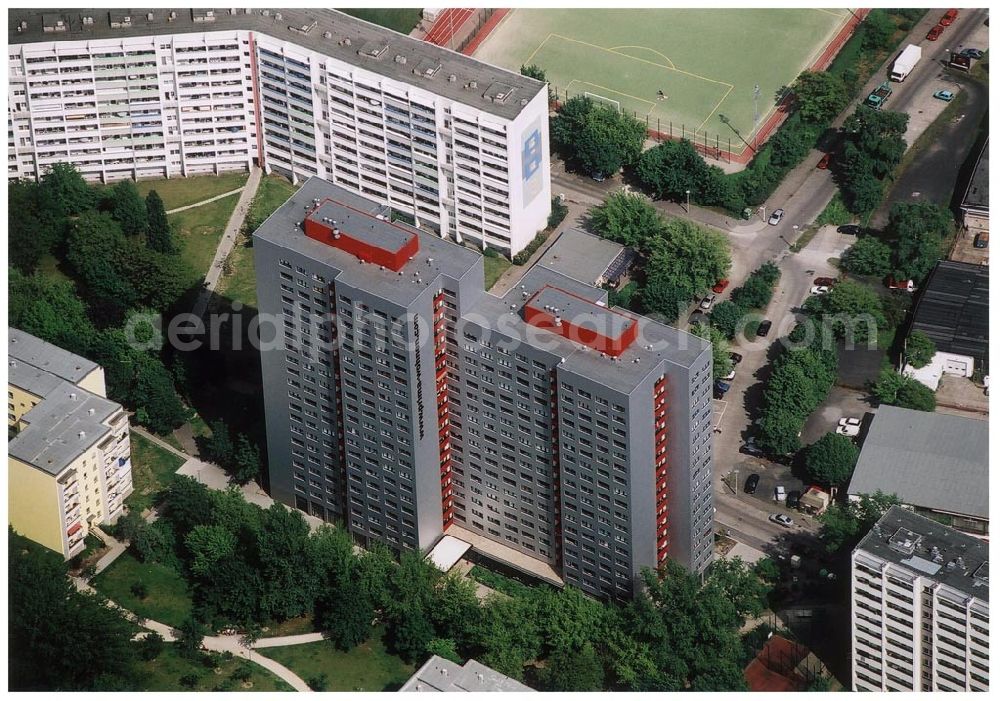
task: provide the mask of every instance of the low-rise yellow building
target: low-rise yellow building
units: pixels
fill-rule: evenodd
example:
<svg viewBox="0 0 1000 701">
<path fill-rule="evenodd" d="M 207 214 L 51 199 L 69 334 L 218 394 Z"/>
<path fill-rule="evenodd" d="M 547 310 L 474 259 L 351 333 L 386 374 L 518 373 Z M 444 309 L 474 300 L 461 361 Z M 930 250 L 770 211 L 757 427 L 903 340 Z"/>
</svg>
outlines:
<svg viewBox="0 0 1000 701">
<path fill-rule="evenodd" d="M 17 329 L 9 328 L 8 387 L 8 426 L 15 434 L 8 443 L 8 478 L 9 522 L 16 531 L 70 559 L 84 549 L 84 540 L 93 524 L 112 524 L 123 512 L 123 501 L 132 491 L 128 416 L 120 405 L 105 398 L 104 371 L 99 365 Z"/>
</svg>

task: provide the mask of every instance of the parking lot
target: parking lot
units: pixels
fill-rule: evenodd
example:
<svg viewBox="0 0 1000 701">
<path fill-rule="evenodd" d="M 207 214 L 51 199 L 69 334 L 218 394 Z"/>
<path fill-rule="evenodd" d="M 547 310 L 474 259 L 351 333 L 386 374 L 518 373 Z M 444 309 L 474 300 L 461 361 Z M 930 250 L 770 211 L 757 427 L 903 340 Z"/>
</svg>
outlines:
<svg viewBox="0 0 1000 701">
<path fill-rule="evenodd" d="M 809 417 L 802 432 L 801 440 L 804 445 L 811 444 L 828 432 L 836 430 L 840 419 L 844 417 L 862 418 L 868 412 L 875 411 L 867 399 L 867 393 L 841 387 L 834 387 L 824 402 Z"/>
</svg>

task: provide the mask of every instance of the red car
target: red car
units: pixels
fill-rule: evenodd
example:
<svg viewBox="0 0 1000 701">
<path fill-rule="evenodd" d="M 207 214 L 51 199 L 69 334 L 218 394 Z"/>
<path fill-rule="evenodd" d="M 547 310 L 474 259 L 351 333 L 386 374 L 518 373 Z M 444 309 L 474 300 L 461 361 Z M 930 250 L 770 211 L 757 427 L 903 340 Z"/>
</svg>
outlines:
<svg viewBox="0 0 1000 701">
<path fill-rule="evenodd" d="M 958 9 L 949 9 L 942 17 L 939 21 L 940 26 L 945 27 L 949 26 L 957 19 L 958 15 Z"/>
<path fill-rule="evenodd" d="M 942 25 L 938 24 L 931 28 L 926 37 L 927 40 L 932 41 L 936 41 L 941 35 L 944 29 Z"/>
<path fill-rule="evenodd" d="M 729 283 L 729 279 L 723 279 L 719 281 L 711 288 L 713 292 L 717 294 L 721 293 L 728 287 Z"/>
<path fill-rule="evenodd" d="M 818 277 L 814 279 L 813 284 L 815 286 L 822 286 L 831 287 L 837 283 L 836 279 L 829 277 Z"/>
<path fill-rule="evenodd" d="M 817 164 L 816 168 L 824 170 L 828 169 L 831 157 L 831 154 L 827 153 L 821 159 Z"/>
</svg>

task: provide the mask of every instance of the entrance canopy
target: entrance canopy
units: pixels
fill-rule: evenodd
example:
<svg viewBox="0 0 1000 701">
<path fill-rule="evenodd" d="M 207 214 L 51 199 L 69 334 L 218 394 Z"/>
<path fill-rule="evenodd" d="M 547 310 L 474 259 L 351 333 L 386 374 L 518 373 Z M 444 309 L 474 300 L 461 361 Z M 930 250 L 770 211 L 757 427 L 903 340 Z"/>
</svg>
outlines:
<svg viewBox="0 0 1000 701">
<path fill-rule="evenodd" d="M 444 535 L 432 549 L 425 558 L 430 560 L 437 568 L 444 572 L 448 572 L 462 557 L 473 545 L 450 535 Z"/>
</svg>

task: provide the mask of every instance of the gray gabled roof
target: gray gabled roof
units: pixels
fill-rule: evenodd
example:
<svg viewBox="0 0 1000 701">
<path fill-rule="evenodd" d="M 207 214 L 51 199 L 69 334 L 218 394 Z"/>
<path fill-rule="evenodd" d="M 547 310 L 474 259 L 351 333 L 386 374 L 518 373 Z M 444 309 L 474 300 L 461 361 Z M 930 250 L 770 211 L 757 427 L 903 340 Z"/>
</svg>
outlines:
<svg viewBox="0 0 1000 701">
<path fill-rule="evenodd" d="M 533 692 L 532 688 L 470 658 L 463 667 L 445 658 L 434 655 L 402 686 L 400 692 Z"/>
<path fill-rule="evenodd" d="M 883 405 L 877 411 L 867 435 L 848 489 L 850 495 L 871 494 L 877 491 L 896 495 L 905 504 L 977 517 L 985 519 L 989 517 L 988 422 L 954 415 L 918 411 Z"/>
</svg>

